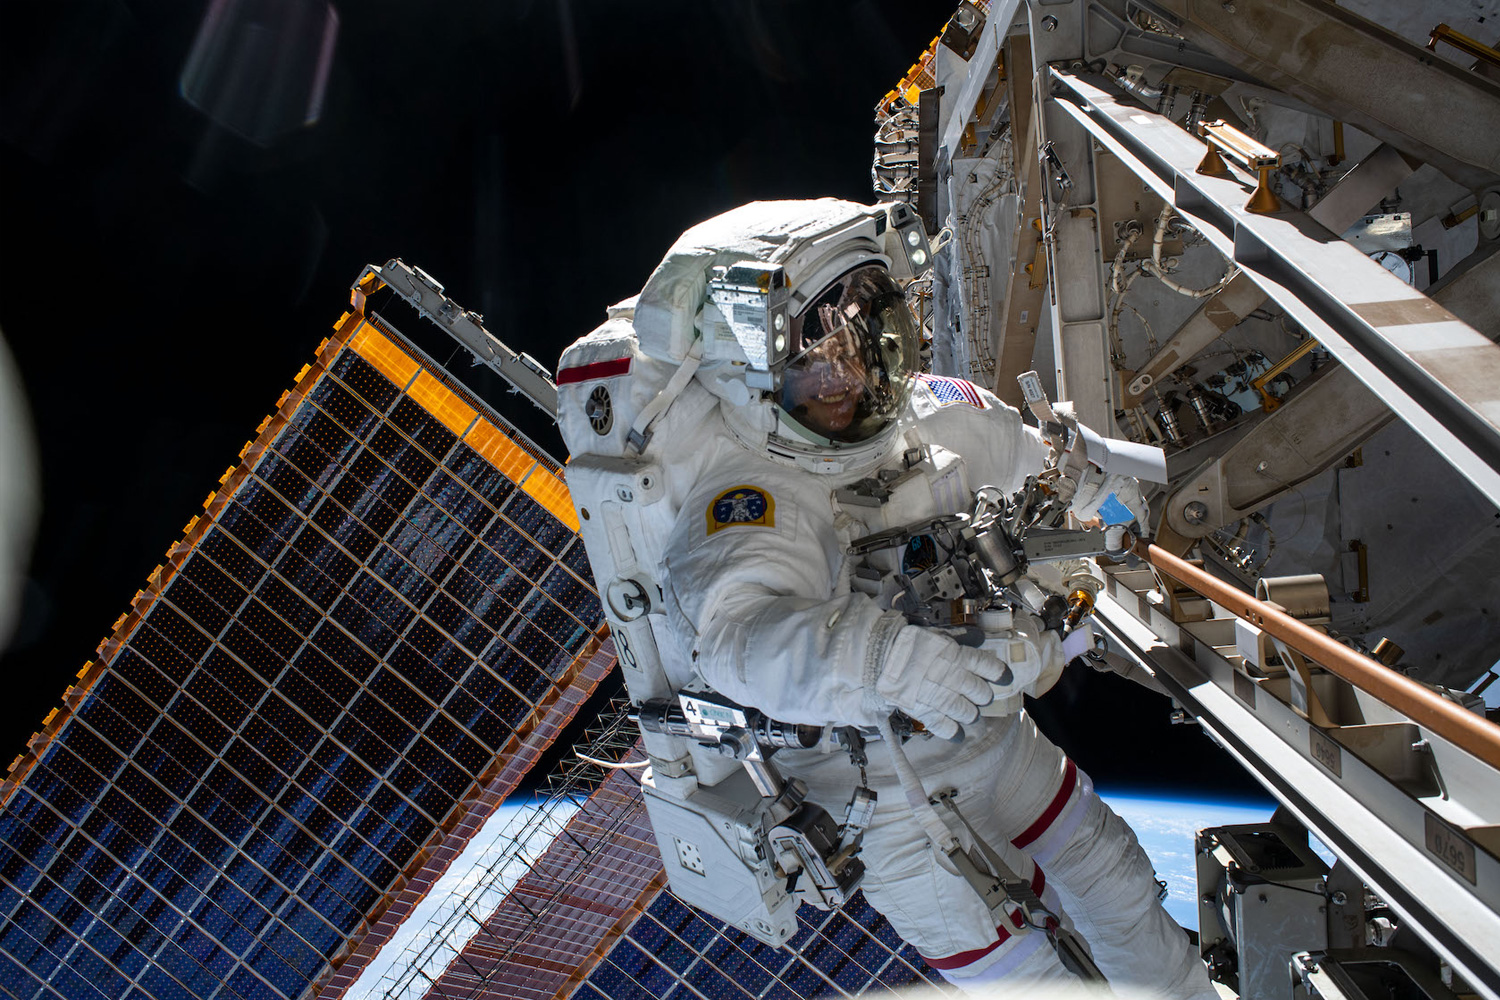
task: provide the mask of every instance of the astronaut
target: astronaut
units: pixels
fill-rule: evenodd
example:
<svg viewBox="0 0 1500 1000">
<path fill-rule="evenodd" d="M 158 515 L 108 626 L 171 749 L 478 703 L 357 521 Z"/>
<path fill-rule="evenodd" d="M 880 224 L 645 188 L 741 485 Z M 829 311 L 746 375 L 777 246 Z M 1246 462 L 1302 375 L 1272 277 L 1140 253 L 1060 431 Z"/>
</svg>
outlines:
<svg viewBox="0 0 1500 1000">
<path fill-rule="evenodd" d="M 910 619 L 901 588 L 921 544 L 852 556 L 850 543 L 887 529 L 969 509 L 981 485 L 1012 492 L 1057 456 L 1038 432 L 983 387 L 916 372 L 920 334 L 893 273 L 917 263 L 892 248 L 887 207 L 824 200 L 750 204 L 690 229 L 669 252 L 636 301 L 618 307 L 613 324 L 630 321 L 639 363 L 677 372 L 632 426 L 632 447 L 656 463 L 665 482 L 655 528 L 638 530 L 633 552 L 657 579 L 671 636 L 661 653 L 726 697 L 780 721 L 823 727 L 860 727 L 872 736 L 864 766 L 826 748 L 780 750 L 774 759 L 781 772 L 805 782 L 809 800 L 840 816 L 857 785 L 874 789 L 879 801 L 862 843 L 865 896 L 948 981 L 974 991 L 1004 978 L 1043 980 L 1067 977 L 1046 936 L 997 919 L 938 849 L 923 796 L 950 791 L 959 811 L 943 819 L 947 834 L 968 845 L 980 837 L 1083 935 L 1109 982 L 1169 997 L 1216 996 L 1186 936 L 1159 905 L 1152 868 L 1133 833 L 1095 794 L 1088 778 L 1036 729 L 1019 702 L 1056 679 L 1065 656 L 1056 635 L 1022 609 L 1009 634 L 1028 654 L 1008 661 Z M 776 269 L 765 302 L 778 316 L 752 315 L 713 293 L 726 268 L 747 263 Z M 1139 503 L 1131 483 L 1087 469 L 1072 482 L 1074 512 L 1087 521 L 1112 497 Z M 626 368 L 594 361 L 606 340 L 596 336 L 565 353 L 558 381 Z M 563 415 L 564 436 L 585 444 L 588 433 Z M 915 736 L 895 735 L 892 718 L 915 720 Z M 761 343 L 746 337 L 746 318 L 770 331 Z"/>
</svg>

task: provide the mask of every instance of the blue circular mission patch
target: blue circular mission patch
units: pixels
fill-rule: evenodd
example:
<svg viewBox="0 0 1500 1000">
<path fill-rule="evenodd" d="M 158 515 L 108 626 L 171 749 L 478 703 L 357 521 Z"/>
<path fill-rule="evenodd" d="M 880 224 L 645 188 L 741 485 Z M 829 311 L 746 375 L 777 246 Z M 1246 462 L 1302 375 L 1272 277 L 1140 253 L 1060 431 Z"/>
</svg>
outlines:
<svg viewBox="0 0 1500 1000">
<path fill-rule="evenodd" d="M 774 527 L 774 501 L 766 491 L 749 485 L 740 485 L 724 491 L 710 503 L 706 518 L 708 535 L 728 527 L 743 526 Z"/>
</svg>

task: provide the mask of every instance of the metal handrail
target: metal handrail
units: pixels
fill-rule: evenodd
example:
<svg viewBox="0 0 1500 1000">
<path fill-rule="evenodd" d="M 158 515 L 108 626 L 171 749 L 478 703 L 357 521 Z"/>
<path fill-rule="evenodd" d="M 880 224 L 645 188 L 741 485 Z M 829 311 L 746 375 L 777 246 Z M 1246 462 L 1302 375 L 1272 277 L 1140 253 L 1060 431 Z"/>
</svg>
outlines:
<svg viewBox="0 0 1500 1000">
<path fill-rule="evenodd" d="M 1493 768 L 1500 769 L 1500 727 L 1441 696 L 1421 684 L 1327 636 L 1161 548 L 1143 540 L 1136 543 L 1133 551 L 1161 572 L 1278 639 L 1332 673 L 1406 715 L 1411 720 Z"/>
</svg>

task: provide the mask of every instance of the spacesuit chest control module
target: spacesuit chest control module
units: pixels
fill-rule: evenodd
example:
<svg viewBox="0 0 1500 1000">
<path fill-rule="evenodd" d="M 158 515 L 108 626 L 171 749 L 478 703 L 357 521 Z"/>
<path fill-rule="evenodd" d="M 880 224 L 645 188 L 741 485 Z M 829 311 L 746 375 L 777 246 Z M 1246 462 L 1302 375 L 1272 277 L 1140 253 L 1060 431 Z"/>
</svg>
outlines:
<svg viewBox="0 0 1500 1000">
<path fill-rule="evenodd" d="M 1043 958 L 1020 938 L 1048 942 L 1046 963 L 1092 979 L 1100 976 L 1017 834 L 1057 841 L 1101 828 L 1102 803 L 1020 712 L 1022 695 L 1050 687 L 1069 658 L 1092 648 L 1087 622 L 1099 584 L 1088 557 L 1118 550 L 1142 503 L 1133 475 L 1156 473 L 1161 454 L 1133 453 L 1079 425 L 1023 380 L 1042 432 L 975 385 L 919 372 L 920 333 L 901 285 L 926 269 L 932 250 L 910 207 L 820 201 L 753 204 L 700 224 L 677 241 L 638 297 L 613 307 L 606 322 L 566 351 L 559 365 L 559 422 L 571 454 L 566 477 L 651 767 L 643 781 L 646 806 L 674 893 L 773 946 L 792 937 L 799 902 L 837 907 L 857 888 L 954 981 Z M 899 880 L 942 859 L 933 898 L 906 915 L 897 903 Z M 1005 773 L 1015 790 L 994 795 L 976 789 L 970 775 Z M 997 761 L 1025 759 L 1032 763 L 996 772 Z"/>
</svg>

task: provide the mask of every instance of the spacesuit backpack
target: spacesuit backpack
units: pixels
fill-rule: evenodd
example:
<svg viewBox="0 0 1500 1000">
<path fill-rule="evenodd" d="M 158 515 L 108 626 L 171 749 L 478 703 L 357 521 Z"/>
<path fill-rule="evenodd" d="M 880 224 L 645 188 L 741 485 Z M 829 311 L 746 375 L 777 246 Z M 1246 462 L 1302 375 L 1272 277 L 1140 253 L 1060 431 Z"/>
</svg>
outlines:
<svg viewBox="0 0 1500 1000">
<path fill-rule="evenodd" d="M 690 458 L 695 428 L 715 417 L 719 400 L 690 378 L 680 378 L 683 367 L 644 355 L 634 333 L 632 299 L 611 309 L 608 321 L 564 352 L 557 372 L 559 425 L 570 452 L 566 479 L 580 519 L 581 532 L 651 764 L 643 780 L 645 803 L 671 887 L 679 897 L 773 945 L 783 944 L 796 930 L 797 896 L 786 891 L 787 863 L 777 864 L 774 834 L 799 804 L 781 795 L 782 787 L 756 780 L 754 767 L 761 753 L 751 732 L 760 720 L 695 684 L 690 661 L 667 625 L 660 575 L 664 545 L 701 463 Z M 793 850 L 802 847 L 807 832 L 796 828 L 781 835 Z M 662 448 L 678 449 L 667 468 L 658 461 Z"/>
</svg>

